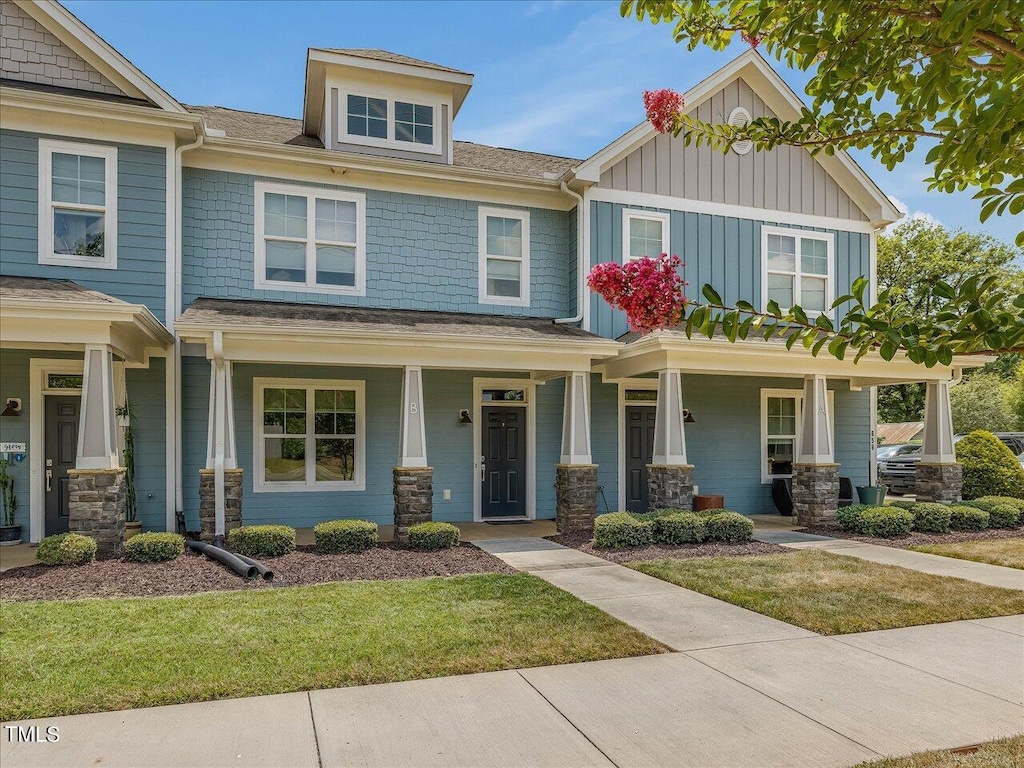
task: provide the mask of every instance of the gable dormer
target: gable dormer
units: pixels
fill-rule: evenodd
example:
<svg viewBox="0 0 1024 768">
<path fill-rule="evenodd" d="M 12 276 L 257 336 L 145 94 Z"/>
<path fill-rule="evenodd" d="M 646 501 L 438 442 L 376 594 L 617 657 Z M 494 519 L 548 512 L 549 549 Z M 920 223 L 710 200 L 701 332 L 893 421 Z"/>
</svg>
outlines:
<svg viewBox="0 0 1024 768">
<path fill-rule="evenodd" d="M 303 128 L 305 135 L 318 137 L 327 149 L 452 164 L 452 123 L 472 85 L 473 75 L 450 68 L 378 49 L 328 49 L 312 48 L 308 50 Z"/>
</svg>

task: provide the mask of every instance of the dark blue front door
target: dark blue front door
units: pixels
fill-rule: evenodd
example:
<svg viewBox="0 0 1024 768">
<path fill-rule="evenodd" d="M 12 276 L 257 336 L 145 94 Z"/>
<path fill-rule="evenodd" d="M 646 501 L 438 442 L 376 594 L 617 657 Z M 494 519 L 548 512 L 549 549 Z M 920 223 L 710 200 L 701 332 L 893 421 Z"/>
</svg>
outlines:
<svg viewBox="0 0 1024 768">
<path fill-rule="evenodd" d="M 526 409 L 522 407 L 486 406 L 482 408 L 483 431 L 482 514 L 482 518 L 523 516 L 527 515 L 526 496 Z"/>
</svg>

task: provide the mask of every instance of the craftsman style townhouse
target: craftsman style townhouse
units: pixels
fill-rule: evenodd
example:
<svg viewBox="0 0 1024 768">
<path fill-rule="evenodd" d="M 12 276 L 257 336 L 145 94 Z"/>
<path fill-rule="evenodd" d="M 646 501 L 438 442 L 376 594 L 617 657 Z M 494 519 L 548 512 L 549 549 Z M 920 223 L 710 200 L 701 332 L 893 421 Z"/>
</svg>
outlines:
<svg viewBox="0 0 1024 768">
<path fill-rule="evenodd" d="M 939 497 L 957 492 L 947 391 L 961 364 L 930 369 L 870 355 L 856 364 L 770 342 L 688 339 L 676 330 L 630 334 L 623 317 L 586 289 L 585 274 L 597 263 L 677 252 L 691 286 L 713 283 L 727 300 L 778 301 L 825 313 L 861 274 L 874 282 L 876 233 L 900 214 L 850 157 L 738 145 L 726 154 L 685 145 L 643 123 L 587 159 L 573 159 L 457 141 L 457 118 L 474 82 L 469 73 L 380 50 L 312 48 L 307 52 L 303 115 L 295 119 L 178 102 L 55 1 L 1 0 L 0 5 L 0 274 L 0 429 L 20 501 L 17 518 L 30 541 L 68 529 L 119 533 L 123 524 L 124 426 L 133 424 L 133 491 L 146 529 L 174 529 L 179 519 L 210 538 L 243 521 L 310 526 L 321 520 L 353 516 L 405 527 L 414 521 L 556 518 L 564 530 L 588 526 L 596 511 L 688 505 L 693 491 L 724 496 L 726 506 L 749 514 L 771 511 L 772 478 L 791 476 L 801 515 L 811 518 L 833 511 L 839 474 L 861 485 L 873 480 L 873 388 L 889 382 L 929 381 L 928 438 L 920 476 Z M 750 51 L 687 91 L 687 108 L 706 121 L 795 116 L 802 103 L 758 53 Z"/>
</svg>

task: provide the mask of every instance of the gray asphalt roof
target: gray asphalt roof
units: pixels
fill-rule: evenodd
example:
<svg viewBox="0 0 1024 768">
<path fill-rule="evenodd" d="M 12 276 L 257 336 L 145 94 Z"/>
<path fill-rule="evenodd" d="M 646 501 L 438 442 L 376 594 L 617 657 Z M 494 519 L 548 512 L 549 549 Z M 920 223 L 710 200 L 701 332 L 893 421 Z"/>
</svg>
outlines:
<svg viewBox="0 0 1024 768">
<path fill-rule="evenodd" d="M 93 290 L 88 289 L 68 280 L 0 275 L 0 302 L 11 299 L 48 301 L 59 300 L 105 304 L 124 304 L 121 300 Z"/>
<path fill-rule="evenodd" d="M 426 68 L 457 74 L 470 74 L 463 71 L 435 63 L 407 56 L 382 49 L 366 48 L 313 48 L 313 50 L 319 50 L 373 60 L 402 64 Z"/>
</svg>

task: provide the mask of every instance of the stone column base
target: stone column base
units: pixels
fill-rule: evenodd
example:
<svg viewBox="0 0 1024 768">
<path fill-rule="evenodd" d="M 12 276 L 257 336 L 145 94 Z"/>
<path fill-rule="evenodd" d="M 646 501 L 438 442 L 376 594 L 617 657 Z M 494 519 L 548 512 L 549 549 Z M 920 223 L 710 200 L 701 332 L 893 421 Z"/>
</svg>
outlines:
<svg viewBox="0 0 1024 768">
<path fill-rule="evenodd" d="M 556 464 L 556 526 L 559 533 L 589 532 L 593 530 L 594 520 L 597 510 L 597 464 L 579 465 Z"/>
<path fill-rule="evenodd" d="M 920 462 L 916 465 L 915 484 L 915 492 L 917 500 L 923 502 L 931 502 L 954 503 L 962 500 L 961 494 L 963 481 L 961 464 L 955 463 L 930 463 Z"/>
<path fill-rule="evenodd" d="M 200 474 L 200 537 L 203 542 L 213 542 L 216 537 L 215 484 L 215 469 L 201 469 Z M 230 530 L 242 526 L 242 517 L 243 469 L 224 469 L 225 493 L 225 522 L 224 531 L 225 537 Z"/>
<path fill-rule="evenodd" d="M 693 465 L 660 465 L 652 464 L 647 466 L 648 474 L 649 510 L 669 509 L 692 510 L 693 506 Z"/>
<path fill-rule="evenodd" d="M 794 463 L 793 468 L 792 487 L 793 493 L 794 513 L 800 525 L 809 526 L 835 521 L 838 506 L 839 486 L 839 464 L 818 464 Z"/>
<path fill-rule="evenodd" d="M 403 545 L 408 543 L 408 531 L 410 526 L 432 520 L 432 479 L 433 471 L 431 467 L 414 468 L 406 467 L 393 467 L 394 520 L 394 541 Z"/>
<path fill-rule="evenodd" d="M 97 541 L 97 554 L 103 558 L 122 554 L 126 522 L 125 511 L 126 485 L 126 470 L 122 468 L 106 469 L 83 470 L 75 469 L 68 470 L 69 484 L 69 532 L 90 536 Z"/>
</svg>

